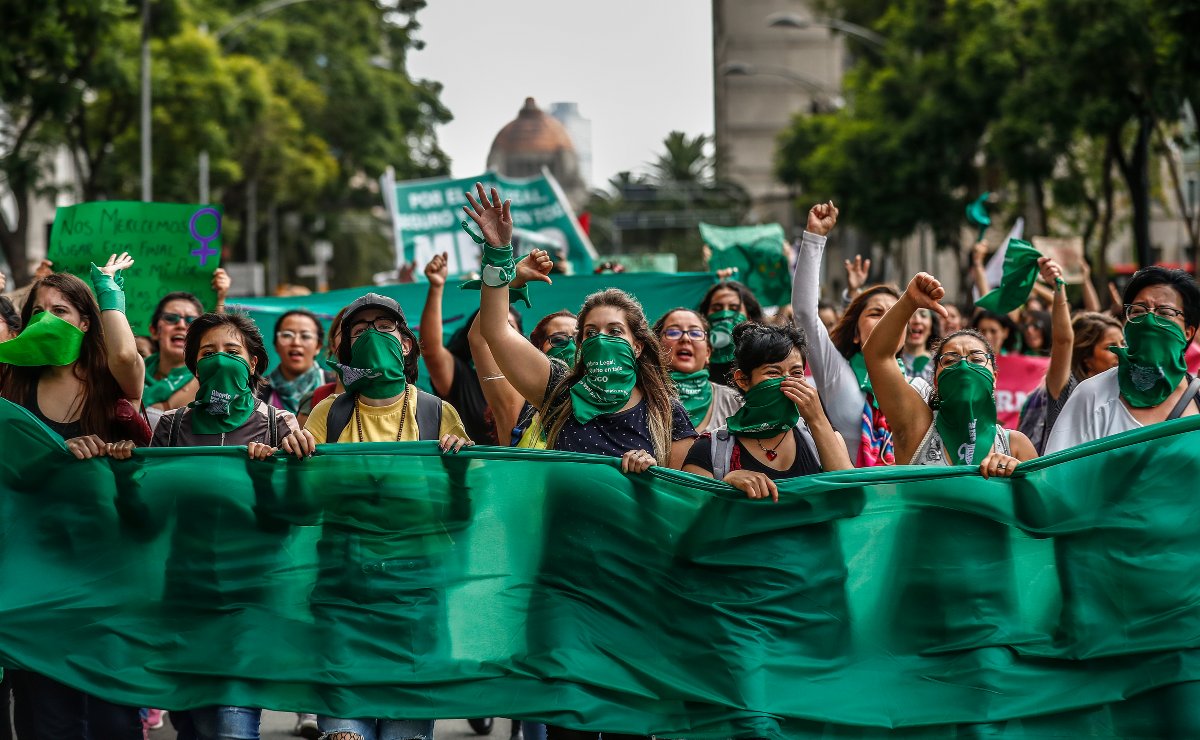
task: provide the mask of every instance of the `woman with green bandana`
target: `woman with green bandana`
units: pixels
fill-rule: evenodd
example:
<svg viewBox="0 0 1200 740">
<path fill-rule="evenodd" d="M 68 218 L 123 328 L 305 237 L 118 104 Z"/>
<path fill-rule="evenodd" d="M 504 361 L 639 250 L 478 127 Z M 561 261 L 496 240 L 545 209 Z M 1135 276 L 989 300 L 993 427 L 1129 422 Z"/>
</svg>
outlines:
<svg viewBox="0 0 1200 740">
<path fill-rule="evenodd" d="M 1124 329 L 1125 346 L 1112 346 L 1108 348 L 1117 358 L 1117 366 L 1099 373 L 1078 384 L 1060 413 L 1047 442 L 1047 453 L 1055 452 L 1098 439 L 1171 419 L 1200 413 L 1200 381 L 1189 377 L 1184 356 L 1200 325 L 1200 289 L 1190 275 L 1182 271 L 1155 266 L 1140 270 L 1132 277 L 1123 294 L 1126 322 Z"/>
<path fill-rule="evenodd" d="M 91 277 L 95 295 L 81 279 L 68 274 L 50 274 L 33 282 L 22 312 L 23 331 L 15 338 L 0 344 L 0 396 L 25 408 L 65 440 L 69 451 L 80 460 L 101 456 L 128 457 L 134 444 L 143 445 L 150 441 L 150 430 L 136 409 L 141 398 L 145 368 L 124 310 L 123 281 L 119 273 L 134 263 L 128 254 L 112 255 L 102 269 L 93 265 Z M 141 740 L 143 731 L 138 708 L 112 704 L 32 672 L 12 672 L 18 725 L 33 726 L 53 737 L 91 737 L 119 740 Z M 47 531 L 47 537 L 69 537 L 85 535 Z M 45 526 L 54 526 L 51 515 Z"/>
<path fill-rule="evenodd" d="M 714 382 L 710 377 L 709 361 L 713 354 L 708 323 L 702 314 L 682 307 L 667 312 L 655 323 L 653 330 L 662 345 L 677 393 L 697 432 L 701 433 L 722 426 L 727 418 L 742 405 L 741 395 L 728 385 Z"/>
<path fill-rule="evenodd" d="M 853 468 L 844 443 L 826 417 L 816 390 L 804 380 L 804 335 L 793 326 L 776 327 L 746 322 L 735 329 L 735 383 L 745 394 L 745 403 L 722 424 L 696 441 L 684 462 L 683 470 L 708 477 L 717 477 L 744 492 L 752 499 L 770 498 L 778 502 L 778 489 L 775 480 Z"/>
<path fill-rule="evenodd" d="M 862 351 L 882 411 L 890 421 L 897 460 L 922 465 L 974 465 L 985 476 L 1010 477 L 1020 462 L 1038 457 L 1026 435 L 1001 428 L 996 421 L 995 386 L 995 355 L 989 343 L 975 331 L 963 330 L 944 338 L 933 357 L 934 377 L 931 385 L 919 379 L 909 382 L 895 360 L 894 348 L 914 311 L 924 308 L 942 315 L 945 309 L 939 304 L 946 294 L 940 283 L 928 273 L 918 273 L 892 308 L 881 318 Z"/>
<path fill-rule="evenodd" d="M 325 332 L 320 320 L 314 313 L 305 309 L 292 309 L 281 315 L 276 321 L 273 333 L 276 353 L 279 357 L 279 363 L 266 378 L 266 382 L 258 392 L 259 398 L 276 407 L 294 414 L 298 412 L 303 398 L 321 386 L 334 380 L 334 372 L 324 369 L 316 360 L 324 340 Z"/>
<path fill-rule="evenodd" d="M 764 319 L 760 303 L 749 288 L 737 281 L 723 280 L 710 288 L 700 302 L 699 311 L 709 324 L 712 353 L 709 369 L 713 382 L 726 386 L 732 382 L 734 348 L 731 334 L 737 325 L 748 320 L 761 323 Z"/>
</svg>

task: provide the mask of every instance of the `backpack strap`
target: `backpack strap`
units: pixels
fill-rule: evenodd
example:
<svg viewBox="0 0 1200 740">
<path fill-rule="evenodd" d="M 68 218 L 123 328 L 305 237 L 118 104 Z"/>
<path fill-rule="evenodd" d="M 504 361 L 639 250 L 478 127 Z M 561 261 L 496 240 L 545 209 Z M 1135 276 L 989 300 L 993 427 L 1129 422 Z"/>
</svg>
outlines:
<svg viewBox="0 0 1200 740">
<path fill-rule="evenodd" d="M 168 438 L 167 447 L 175 447 L 175 441 L 178 437 L 182 424 L 184 413 L 188 407 L 184 406 L 179 408 L 173 413 Z"/>
<path fill-rule="evenodd" d="M 277 426 L 277 409 L 271 405 L 267 405 L 268 429 L 268 433 L 267 438 L 269 447 L 276 448 L 279 446 L 279 436 Z"/>
<path fill-rule="evenodd" d="M 326 443 L 337 443 L 343 431 L 348 424 L 355 407 L 357 393 L 345 392 L 334 399 L 327 415 L 327 428 Z"/>
<path fill-rule="evenodd" d="M 417 388 L 416 403 L 416 418 L 418 430 L 418 439 L 422 441 L 435 441 L 440 439 L 440 432 L 442 416 L 442 400 Z"/>
<path fill-rule="evenodd" d="M 711 461 L 713 468 L 713 478 L 719 481 L 723 481 L 730 471 L 733 450 L 735 441 L 724 424 L 712 432 L 711 439 Z"/>
<path fill-rule="evenodd" d="M 1190 384 L 1185 390 L 1182 396 L 1172 410 L 1166 420 L 1172 420 L 1180 418 L 1188 405 L 1200 395 L 1200 376 L 1191 380 Z"/>
</svg>

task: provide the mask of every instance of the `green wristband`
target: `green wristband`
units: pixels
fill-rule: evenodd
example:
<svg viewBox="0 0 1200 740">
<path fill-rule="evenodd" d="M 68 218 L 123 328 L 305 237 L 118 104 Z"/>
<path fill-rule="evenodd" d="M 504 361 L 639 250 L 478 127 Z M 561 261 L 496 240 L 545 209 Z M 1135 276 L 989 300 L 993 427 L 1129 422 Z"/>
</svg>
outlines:
<svg viewBox="0 0 1200 740">
<path fill-rule="evenodd" d="M 91 266 L 91 278 L 95 294 L 101 311 L 118 311 L 124 314 L 126 310 L 126 301 L 123 286 L 124 282 L 119 271 L 114 277 L 103 272 L 94 262 Z"/>
</svg>

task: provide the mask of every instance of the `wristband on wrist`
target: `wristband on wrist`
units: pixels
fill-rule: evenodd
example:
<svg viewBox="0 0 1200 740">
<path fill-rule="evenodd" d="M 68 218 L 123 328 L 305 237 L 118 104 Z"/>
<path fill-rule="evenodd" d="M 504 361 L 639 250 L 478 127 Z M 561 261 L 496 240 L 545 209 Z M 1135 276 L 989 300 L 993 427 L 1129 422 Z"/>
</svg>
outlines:
<svg viewBox="0 0 1200 740">
<path fill-rule="evenodd" d="M 123 287 L 124 282 L 119 271 L 114 277 L 103 272 L 94 262 L 91 266 L 91 278 L 95 295 L 101 311 L 115 310 L 125 314 L 126 304 Z"/>
</svg>

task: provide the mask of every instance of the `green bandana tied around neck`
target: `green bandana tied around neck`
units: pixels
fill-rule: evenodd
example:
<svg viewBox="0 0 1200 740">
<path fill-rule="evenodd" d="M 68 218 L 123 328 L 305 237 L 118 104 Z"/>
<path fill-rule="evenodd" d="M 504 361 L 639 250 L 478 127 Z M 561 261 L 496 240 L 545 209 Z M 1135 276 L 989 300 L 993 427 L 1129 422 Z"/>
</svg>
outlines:
<svg viewBox="0 0 1200 740">
<path fill-rule="evenodd" d="M 579 423 L 585 424 L 600 415 L 617 412 L 628 402 L 637 381 L 636 359 L 631 344 L 623 339 L 602 334 L 597 334 L 583 342 L 580 353 L 585 372 L 581 380 L 573 385 L 570 392 L 574 416 Z"/>
<path fill-rule="evenodd" d="M 1003 265 L 1003 273 L 1000 285 L 976 301 L 976 306 L 1000 314 L 1006 314 L 1022 306 L 1030 295 L 1039 273 L 1038 260 L 1042 255 L 1028 242 L 1011 238 L 1008 243 Z"/>
<path fill-rule="evenodd" d="M 745 315 L 737 311 L 727 310 L 710 314 L 706 317 L 710 325 L 709 337 L 713 350 L 711 360 L 712 364 L 727 364 L 733 361 L 735 349 L 732 334 L 735 327 L 747 320 Z"/>
<path fill-rule="evenodd" d="M 155 353 L 145 359 L 145 376 L 143 398 L 143 403 L 148 406 L 167 401 L 174 394 L 192 380 L 194 376 L 186 366 L 180 366 L 173 369 L 161 380 L 155 377 L 160 363 L 160 355 Z"/>
<path fill-rule="evenodd" d="M 994 375 L 988 367 L 962 360 L 941 371 L 937 379 L 937 393 L 939 401 L 935 416 L 935 424 L 947 456 L 952 464 L 978 465 L 992 450 L 997 432 L 997 412 L 994 394 Z"/>
<path fill-rule="evenodd" d="M 0 363 L 26 367 L 53 366 L 69 365 L 78 359 L 85 333 L 73 324 L 45 311 L 35 314 L 17 337 L 0 344 Z"/>
<path fill-rule="evenodd" d="M 707 368 L 690 373 L 684 373 L 676 371 L 671 371 L 670 375 L 677 389 L 682 404 L 694 426 L 698 428 L 704 420 L 713 401 L 713 391 Z"/>
<path fill-rule="evenodd" d="M 1167 399 L 1187 373 L 1184 354 L 1188 341 L 1183 331 L 1175 322 L 1148 313 L 1144 318 L 1126 323 L 1124 330 L 1127 347 L 1108 347 L 1118 358 L 1118 382 L 1121 396 L 1134 408 L 1156 407 Z"/>
<path fill-rule="evenodd" d="M 257 401 L 249 385 L 251 373 L 250 367 L 246 360 L 240 356 L 222 352 L 212 354 L 198 360 L 195 367 L 200 386 L 195 401 L 188 405 L 194 409 L 190 417 L 192 429 L 199 434 L 219 434 L 232 431 L 242 426 L 254 411 Z"/>
<path fill-rule="evenodd" d="M 406 385 L 403 345 L 400 339 L 390 334 L 384 334 L 372 328 L 368 328 L 353 342 L 350 365 L 332 363 L 339 374 L 347 391 L 375 399 L 391 398 L 404 392 Z"/>
<path fill-rule="evenodd" d="M 869 396 L 873 407 L 878 408 L 870 378 L 867 370 L 865 358 L 861 351 L 851 356 L 849 363 L 857 379 L 860 390 Z M 907 369 L 901 360 L 897 358 L 897 364 L 901 371 L 907 375 Z"/>
<path fill-rule="evenodd" d="M 727 419 L 727 429 L 735 436 L 756 439 L 764 439 L 776 436 L 796 426 L 800 417 L 799 409 L 793 401 L 781 391 L 781 387 L 785 377 L 767 379 L 752 387 L 745 395 L 744 405 Z"/>
<path fill-rule="evenodd" d="M 565 345 L 558 347 L 552 346 L 545 354 L 549 357 L 562 361 L 569 367 L 573 368 L 575 364 L 577 351 L 577 345 L 572 337 Z"/>
</svg>

